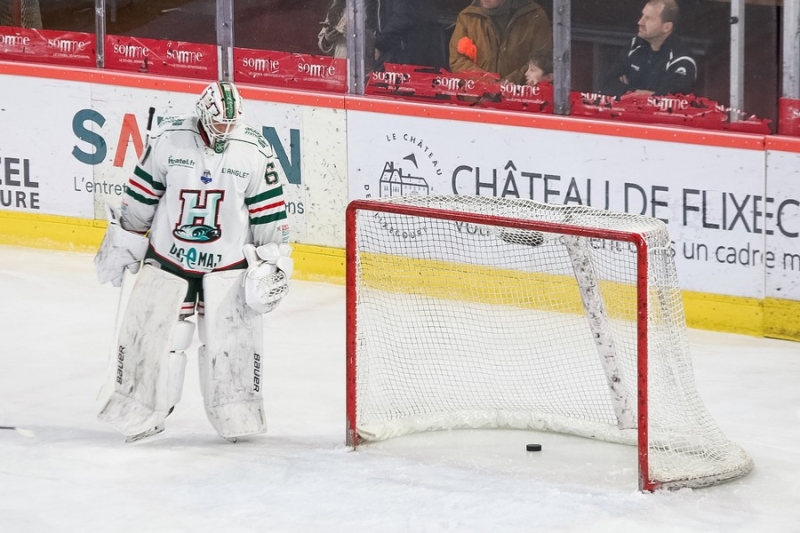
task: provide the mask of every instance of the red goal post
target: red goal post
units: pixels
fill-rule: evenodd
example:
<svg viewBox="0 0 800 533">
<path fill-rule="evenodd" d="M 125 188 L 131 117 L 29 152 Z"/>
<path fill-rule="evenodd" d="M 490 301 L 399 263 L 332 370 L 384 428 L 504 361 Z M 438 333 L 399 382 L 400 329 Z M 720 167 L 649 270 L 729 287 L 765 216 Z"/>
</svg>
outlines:
<svg viewBox="0 0 800 533">
<path fill-rule="evenodd" d="M 603 211 L 583 206 L 553 206 L 528 200 L 463 196 L 418 196 L 351 201 L 346 214 L 347 297 L 347 443 L 351 446 L 419 431 L 491 427 L 556 431 L 638 446 L 640 490 L 705 486 L 741 477 L 752 469 L 752 459 L 720 431 L 697 395 L 686 337 L 686 327 L 670 240 L 665 224 L 651 217 Z"/>
</svg>

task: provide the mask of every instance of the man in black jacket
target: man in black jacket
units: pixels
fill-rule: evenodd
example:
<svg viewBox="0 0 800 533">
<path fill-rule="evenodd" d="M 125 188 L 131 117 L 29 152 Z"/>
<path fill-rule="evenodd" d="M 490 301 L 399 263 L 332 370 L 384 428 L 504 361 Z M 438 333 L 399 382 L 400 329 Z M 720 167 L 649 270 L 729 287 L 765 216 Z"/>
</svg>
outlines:
<svg viewBox="0 0 800 533">
<path fill-rule="evenodd" d="M 632 39 L 629 48 L 625 49 L 609 74 L 601 91 L 604 94 L 619 96 L 630 92 L 647 95 L 688 94 L 693 92 L 697 74 L 697 66 L 688 49 L 674 33 L 679 16 L 679 9 L 675 0 L 649 0 L 642 11 L 642 15 L 638 23 L 638 35 Z"/>
<path fill-rule="evenodd" d="M 375 37 L 375 70 L 382 70 L 384 63 L 395 63 L 419 66 L 436 67 L 447 67 L 448 62 L 445 41 L 441 33 L 443 29 L 437 20 L 437 10 L 436 3 L 429 0 L 377 0 L 377 29 Z"/>
</svg>

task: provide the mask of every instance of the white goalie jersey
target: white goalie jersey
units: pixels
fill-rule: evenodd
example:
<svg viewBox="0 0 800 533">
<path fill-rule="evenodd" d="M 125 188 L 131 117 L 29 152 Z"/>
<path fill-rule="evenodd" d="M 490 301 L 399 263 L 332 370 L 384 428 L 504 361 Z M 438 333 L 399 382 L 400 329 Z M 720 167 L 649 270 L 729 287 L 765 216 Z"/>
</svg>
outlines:
<svg viewBox="0 0 800 533">
<path fill-rule="evenodd" d="M 186 273 L 201 274 L 247 264 L 242 252 L 244 244 L 288 243 L 289 233 L 283 191 L 282 171 L 271 146 L 257 130 L 244 124 L 232 134 L 224 151 L 218 154 L 204 144 L 195 115 L 167 117 L 155 132 L 125 189 L 122 205 L 121 224 L 124 229 L 140 233 L 149 231 L 150 251 L 160 262 L 170 264 Z"/>
</svg>

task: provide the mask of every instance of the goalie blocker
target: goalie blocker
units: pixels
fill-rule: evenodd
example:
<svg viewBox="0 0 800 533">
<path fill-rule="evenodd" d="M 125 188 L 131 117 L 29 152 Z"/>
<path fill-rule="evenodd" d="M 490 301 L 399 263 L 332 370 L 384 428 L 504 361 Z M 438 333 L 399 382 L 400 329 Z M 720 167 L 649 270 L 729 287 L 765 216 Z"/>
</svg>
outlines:
<svg viewBox="0 0 800 533">
<path fill-rule="evenodd" d="M 116 346 L 114 390 L 99 413 L 99 418 L 127 436 L 129 441 L 138 440 L 138 435 L 159 433 L 163 426 L 164 420 L 180 399 L 185 369 L 185 351 L 191 343 L 194 330 L 192 322 L 178 319 L 187 286 L 187 281 L 151 265 L 145 265 L 138 276 L 125 311 Z M 207 417 L 219 435 L 229 440 L 266 431 L 261 382 L 263 337 L 261 315 L 246 306 L 243 283 L 244 269 L 206 274 L 203 279 L 205 314 L 199 320 L 200 345 L 198 352 L 200 387 Z"/>
</svg>

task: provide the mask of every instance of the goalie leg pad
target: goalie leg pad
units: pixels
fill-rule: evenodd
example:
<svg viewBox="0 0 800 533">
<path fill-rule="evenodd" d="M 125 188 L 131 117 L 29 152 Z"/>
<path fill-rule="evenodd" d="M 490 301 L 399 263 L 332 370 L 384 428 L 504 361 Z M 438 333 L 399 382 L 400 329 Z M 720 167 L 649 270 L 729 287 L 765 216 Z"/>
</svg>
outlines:
<svg viewBox="0 0 800 533">
<path fill-rule="evenodd" d="M 107 371 L 106 378 L 97 395 L 98 405 L 104 405 L 114 390 L 117 377 L 117 342 L 127 306 L 137 277 L 130 269 L 125 269 L 119 299 L 114 327 L 108 352 Z"/>
<path fill-rule="evenodd" d="M 207 417 L 219 435 L 226 439 L 263 433 L 267 430 L 261 389 L 262 349 L 263 339 L 262 316 L 246 306 L 243 283 L 244 270 L 218 272 L 205 275 L 203 280 L 205 309 L 203 324 L 205 343 L 199 350 L 198 362 L 201 385 Z"/>
<path fill-rule="evenodd" d="M 180 310 L 188 284 L 185 280 L 151 265 L 145 265 L 138 276 L 122 320 L 116 346 L 116 376 L 114 391 L 99 413 L 99 418 L 127 436 L 135 435 L 148 430 L 163 422 L 169 408 L 169 352 L 172 332 L 178 321 Z"/>
</svg>

